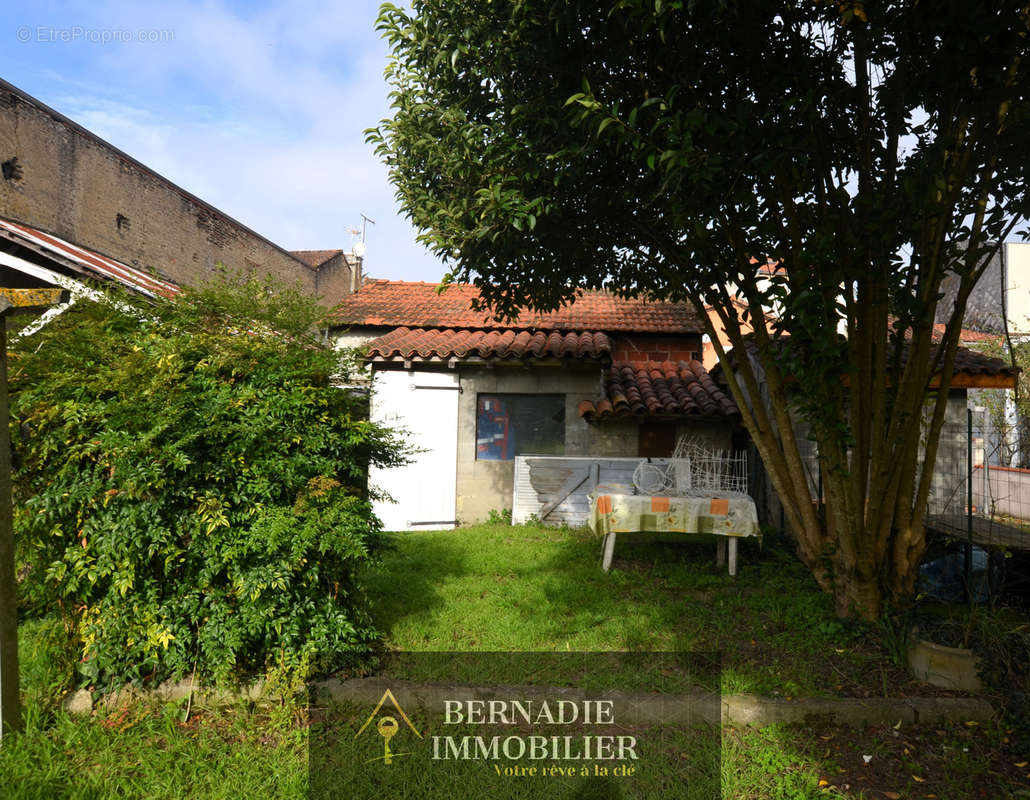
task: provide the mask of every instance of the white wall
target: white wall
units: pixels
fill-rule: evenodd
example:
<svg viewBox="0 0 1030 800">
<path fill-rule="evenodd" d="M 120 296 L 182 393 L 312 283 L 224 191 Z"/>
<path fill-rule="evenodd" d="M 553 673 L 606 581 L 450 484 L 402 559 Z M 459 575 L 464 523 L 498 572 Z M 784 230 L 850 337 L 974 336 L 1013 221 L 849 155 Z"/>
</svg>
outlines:
<svg viewBox="0 0 1030 800">
<path fill-rule="evenodd" d="M 1030 243 L 1005 243 L 1005 250 L 1007 277 L 1006 301 L 1009 330 L 1011 334 L 1030 335 Z"/>
<path fill-rule="evenodd" d="M 455 521 L 458 404 L 459 388 L 457 375 L 452 372 L 375 371 L 373 382 L 370 417 L 375 422 L 404 430 L 406 440 L 418 451 L 410 464 L 388 469 L 370 468 L 369 484 L 388 493 L 395 502 L 377 501 L 373 507 L 387 531 L 453 529 Z"/>
</svg>

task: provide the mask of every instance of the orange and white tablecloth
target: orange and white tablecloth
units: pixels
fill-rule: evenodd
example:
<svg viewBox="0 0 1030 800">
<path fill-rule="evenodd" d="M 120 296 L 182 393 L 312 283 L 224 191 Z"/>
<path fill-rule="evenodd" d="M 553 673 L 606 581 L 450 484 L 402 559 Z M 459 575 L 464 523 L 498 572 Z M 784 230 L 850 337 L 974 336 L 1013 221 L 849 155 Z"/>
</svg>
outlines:
<svg viewBox="0 0 1030 800">
<path fill-rule="evenodd" d="M 591 498 L 589 525 L 598 536 L 612 533 L 653 532 L 698 533 L 737 537 L 759 536 L 759 527 L 755 503 L 748 497 L 680 497 L 619 494 L 599 494 Z"/>
</svg>

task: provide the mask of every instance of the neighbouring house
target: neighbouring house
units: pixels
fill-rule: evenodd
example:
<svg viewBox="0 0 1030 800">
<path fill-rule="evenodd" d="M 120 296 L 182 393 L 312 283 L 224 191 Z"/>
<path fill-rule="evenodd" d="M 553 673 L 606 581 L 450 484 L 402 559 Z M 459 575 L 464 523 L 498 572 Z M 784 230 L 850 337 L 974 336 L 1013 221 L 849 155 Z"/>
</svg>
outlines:
<svg viewBox="0 0 1030 800">
<path fill-rule="evenodd" d="M 359 285 L 363 259 L 340 250 L 290 252 L 175 184 L 81 126 L 8 83 L 0 79 L 0 219 L 82 249 L 167 283 L 193 286 L 208 277 L 222 264 L 232 270 L 273 275 L 289 285 L 297 284 L 330 307 Z"/>
<path fill-rule="evenodd" d="M 406 429 L 413 444 L 421 450 L 409 466 L 371 474 L 370 480 L 387 491 L 396 503 L 381 503 L 376 509 L 388 530 L 443 529 L 487 518 L 492 510 L 512 508 L 516 458 L 527 454 L 615 458 L 668 457 L 679 437 L 686 435 L 719 449 L 730 449 L 739 413 L 729 394 L 716 384 L 700 362 L 702 322 L 691 305 L 620 298 L 606 292 L 582 291 L 573 304 L 551 313 L 523 312 L 510 323 L 471 308 L 479 293 L 475 287 L 377 280 L 367 281 L 331 313 L 331 330 L 338 347 L 362 346 L 371 371 L 373 419 Z"/>
<path fill-rule="evenodd" d="M 1006 361 L 976 351 L 967 346 L 960 346 L 956 354 L 953 377 L 948 396 L 945 421 L 937 454 L 928 504 L 931 517 L 961 517 L 966 499 L 967 463 L 970 452 L 970 438 L 967 422 L 969 394 L 988 390 L 1009 389 L 1015 385 L 1019 371 Z M 760 520 L 783 528 L 785 520 L 781 503 L 764 469 L 751 470 L 750 490 L 758 508 Z M 815 442 L 807 438 L 808 425 L 795 417 L 794 426 L 812 500 L 817 503 L 823 494 L 818 451 Z M 764 372 L 758 362 L 753 343 L 749 343 L 748 355 L 759 381 L 759 391 L 764 395 Z M 983 335 L 970 331 L 962 331 L 961 340 L 964 344 L 974 345 L 983 341 Z M 760 464 L 753 446 L 748 453 L 749 463 Z M 933 377 L 927 389 L 933 393 L 939 385 L 939 377 Z M 711 372 L 719 382 L 722 370 L 721 365 Z M 976 443 L 974 439 L 972 456 L 976 458 Z M 784 344 L 790 341 L 788 336 L 779 340 Z M 907 357 L 907 346 L 903 351 L 903 362 Z M 731 364 L 737 355 L 731 352 Z M 980 440 L 980 458 L 984 446 Z M 936 333 L 943 333 L 943 325 Z"/>
<path fill-rule="evenodd" d="M 1007 242 L 1002 244 L 988 263 L 983 273 L 967 299 L 963 323 L 964 327 L 984 333 L 1008 334 L 1018 341 L 1030 336 L 1030 243 Z M 943 323 L 951 315 L 959 282 L 958 275 L 948 275 L 941 286 L 943 296 L 938 305 L 936 322 Z"/>
</svg>

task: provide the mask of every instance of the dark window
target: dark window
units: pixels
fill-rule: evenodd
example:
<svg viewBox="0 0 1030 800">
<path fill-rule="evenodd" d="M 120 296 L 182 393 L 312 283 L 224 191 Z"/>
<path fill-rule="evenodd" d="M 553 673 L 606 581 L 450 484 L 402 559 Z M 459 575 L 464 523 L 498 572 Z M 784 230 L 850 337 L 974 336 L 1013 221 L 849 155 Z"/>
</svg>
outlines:
<svg viewBox="0 0 1030 800">
<path fill-rule="evenodd" d="M 674 451 L 676 438 L 676 424 L 671 422 L 651 422 L 640 424 L 638 436 L 638 457 L 664 458 L 671 457 Z"/>
<path fill-rule="evenodd" d="M 492 394 L 479 394 L 477 399 L 476 458 L 480 460 L 512 460 L 516 455 L 529 454 L 560 455 L 564 453 L 565 415 L 565 399 L 562 395 Z"/>
</svg>

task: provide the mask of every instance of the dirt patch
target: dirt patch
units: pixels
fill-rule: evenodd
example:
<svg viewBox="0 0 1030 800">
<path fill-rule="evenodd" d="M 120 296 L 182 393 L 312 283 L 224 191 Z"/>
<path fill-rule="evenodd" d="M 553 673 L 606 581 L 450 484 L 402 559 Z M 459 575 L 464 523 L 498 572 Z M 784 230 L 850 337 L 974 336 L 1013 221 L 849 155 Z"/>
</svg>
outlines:
<svg viewBox="0 0 1030 800">
<path fill-rule="evenodd" d="M 965 798 L 1009 798 L 1030 791 L 1030 754 L 1018 750 L 1011 737 L 1011 731 L 1001 727 L 957 723 L 938 727 L 916 726 L 874 726 L 851 729 L 829 726 L 799 726 L 790 728 L 799 751 L 819 772 L 821 785 L 828 790 L 834 789 L 846 797 L 887 798 L 891 800 Z M 739 738 L 740 732 L 734 730 L 728 734 Z"/>
</svg>

